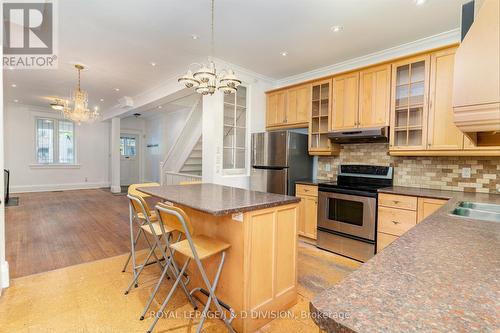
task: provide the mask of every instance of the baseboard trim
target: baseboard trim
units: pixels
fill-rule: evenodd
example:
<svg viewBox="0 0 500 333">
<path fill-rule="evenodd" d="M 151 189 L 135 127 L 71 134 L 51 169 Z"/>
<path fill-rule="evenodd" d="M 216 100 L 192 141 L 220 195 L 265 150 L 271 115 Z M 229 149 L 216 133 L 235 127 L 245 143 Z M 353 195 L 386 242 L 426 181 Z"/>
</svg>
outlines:
<svg viewBox="0 0 500 333">
<path fill-rule="evenodd" d="M 7 261 L 2 261 L 4 262 L 0 263 L 0 290 L 9 287 L 10 283 L 9 282 L 9 266 Z"/>
<path fill-rule="evenodd" d="M 14 194 L 15 193 L 38 192 L 57 191 L 87 189 L 93 189 L 107 187 L 111 186 L 109 182 L 102 182 L 90 183 L 85 183 L 58 184 L 31 185 L 27 185 L 11 186 L 10 193 Z"/>
</svg>

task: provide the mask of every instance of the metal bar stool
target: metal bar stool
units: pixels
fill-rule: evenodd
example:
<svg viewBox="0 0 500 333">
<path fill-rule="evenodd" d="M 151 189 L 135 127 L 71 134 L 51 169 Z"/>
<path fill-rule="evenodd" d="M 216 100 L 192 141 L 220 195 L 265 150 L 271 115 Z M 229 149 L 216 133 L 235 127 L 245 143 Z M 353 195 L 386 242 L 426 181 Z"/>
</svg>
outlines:
<svg viewBox="0 0 500 333">
<path fill-rule="evenodd" d="M 173 229 L 164 228 L 159 222 L 153 222 L 150 218 L 146 208 L 147 205 L 144 199 L 140 196 L 132 194 L 127 195 L 129 200 L 130 212 L 131 216 L 130 223 L 130 228 L 132 248 L 131 254 L 134 277 L 125 291 L 125 295 L 127 295 L 134 284 L 137 288 L 137 282 L 140 275 L 145 267 L 150 264 L 150 260 L 153 255 L 155 257 L 155 261 L 159 266 L 162 272 L 164 267 L 160 260 L 167 260 L 165 253 L 158 238 L 169 238 Z M 153 236 L 154 243 L 152 245 L 151 243 L 146 235 L 144 237 L 149 247 L 149 252 L 142 265 L 137 266 L 136 261 L 134 241 L 136 241 L 138 237 L 134 239 L 133 232 L 133 221 L 136 221 L 140 229 L 138 235 L 142 232 Z M 158 258 L 155 251 L 158 247 L 162 255 L 161 259 Z"/>
<path fill-rule="evenodd" d="M 221 274 L 225 259 L 226 251 L 231 245 L 221 241 L 201 235 L 193 236 L 193 228 L 189 218 L 183 210 L 177 207 L 158 204 L 156 208 L 160 217 L 170 228 L 181 232 L 185 235 L 186 239 L 170 245 L 171 250 L 178 252 L 187 258 L 175 281 L 170 291 L 156 315 L 152 324 L 147 332 L 151 333 L 173 295 L 179 284 L 185 287 L 182 277 L 186 270 L 191 260 L 194 259 L 202 278 L 206 288 L 195 288 L 190 292 L 191 296 L 195 291 L 202 291 L 208 298 L 204 308 L 202 312 L 201 319 L 196 332 L 200 332 L 206 318 L 210 305 L 213 302 L 220 313 L 221 318 L 230 332 L 235 332 L 231 324 L 236 316 L 235 311 L 216 296 L 215 291 Z M 220 253 L 221 257 L 213 282 L 209 281 L 201 261 Z M 231 314 L 227 319 L 223 307 Z"/>
<path fill-rule="evenodd" d="M 137 266 L 136 265 L 135 260 L 135 247 L 139 239 L 143 232 L 143 228 L 139 228 L 138 234 L 134 236 L 133 226 L 134 222 L 140 227 L 146 223 L 144 214 L 141 209 L 135 216 L 129 201 L 129 209 L 130 213 L 129 218 L 131 241 L 131 250 L 126 261 L 122 270 L 122 272 L 125 272 L 126 268 L 130 261 L 130 259 L 133 259 L 133 267 Z M 149 218 L 152 223 L 158 220 L 158 218 L 154 211 L 150 209 L 145 199 L 150 196 L 137 190 L 138 187 L 157 186 L 161 185 L 157 183 L 143 183 L 141 184 L 133 184 L 128 187 L 128 195 L 132 194 L 140 197 L 144 199 L 145 208 L 146 214 Z M 148 240 L 146 238 L 146 242 L 150 245 Z M 132 258 L 132 253 L 134 253 L 134 258 Z"/>
<path fill-rule="evenodd" d="M 140 320 L 144 320 L 144 317 L 165 277 L 169 280 L 168 272 L 170 269 L 170 273 L 176 280 L 179 276 L 184 277 L 186 281 L 181 281 L 181 287 L 191 303 L 197 310 L 197 305 L 193 299 L 187 288 L 190 280 L 188 275 L 184 272 L 180 275 L 180 271 L 174 259 L 175 249 L 171 249 L 171 245 L 182 240 L 184 233 L 172 227 L 172 225 L 169 221 L 171 217 L 162 216 L 158 213 L 159 220 L 158 225 L 160 229 L 158 233 L 156 229 L 153 235 L 155 242 L 166 262 L 161 275 L 155 287 L 150 296 L 140 317 Z M 178 232 L 177 239 L 173 242 L 171 242 L 174 230 Z M 163 250 L 162 239 L 165 246 L 165 250 Z M 168 237 L 161 237 L 161 235 L 168 235 Z"/>
</svg>

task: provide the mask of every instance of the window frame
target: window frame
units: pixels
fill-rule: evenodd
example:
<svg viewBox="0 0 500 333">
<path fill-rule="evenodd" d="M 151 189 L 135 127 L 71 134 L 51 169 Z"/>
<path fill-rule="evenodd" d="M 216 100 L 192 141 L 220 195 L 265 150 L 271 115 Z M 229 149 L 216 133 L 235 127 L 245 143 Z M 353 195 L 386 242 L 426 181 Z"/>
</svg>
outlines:
<svg viewBox="0 0 500 333">
<path fill-rule="evenodd" d="M 225 101 L 226 95 L 223 95 L 222 102 L 222 163 L 221 167 L 223 175 L 247 175 L 248 155 L 248 143 L 249 139 L 248 135 L 249 123 L 248 125 L 249 115 L 249 87 L 245 86 L 239 86 L 245 88 L 246 93 L 245 100 L 245 105 L 239 105 L 237 102 L 237 96 L 239 89 L 234 95 L 234 104 Z M 232 149 L 233 153 L 233 167 L 236 163 L 236 156 L 235 152 L 238 150 L 243 150 L 245 159 L 243 168 L 224 168 L 224 153 L 225 149 Z M 225 127 L 231 127 L 234 131 L 234 139 L 231 147 L 226 147 L 224 144 L 224 131 Z M 229 125 L 225 123 L 225 104 L 229 105 L 234 106 L 234 125 Z M 236 129 L 244 129 L 245 144 L 243 149 L 236 146 Z M 245 127 L 237 126 L 237 119 L 236 121 L 237 111 L 238 107 L 244 107 L 245 113 Z"/>
<path fill-rule="evenodd" d="M 76 127 L 75 122 L 70 120 L 47 116 L 34 116 L 34 156 L 35 162 L 33 166 L 46 167 L 55 166 L 77 166 L 77 146 L 76 142 L 77 138 L 76 133 Z M 53 156 L 53 162 L 45 163 L 39 161 L 38 156 L 38 120 L 48 120 L 52 121 L 54 125 L 53 128 L 54 133 L 52 142 Z M 60 158 L 59 154 L 60 150 L 59 143 L 59 125 L 60 121 L 64 121 L 69 122 L 73 124 L 73 161 L 68 163 L 63 163 L 59 162 Z"/>
</svg>

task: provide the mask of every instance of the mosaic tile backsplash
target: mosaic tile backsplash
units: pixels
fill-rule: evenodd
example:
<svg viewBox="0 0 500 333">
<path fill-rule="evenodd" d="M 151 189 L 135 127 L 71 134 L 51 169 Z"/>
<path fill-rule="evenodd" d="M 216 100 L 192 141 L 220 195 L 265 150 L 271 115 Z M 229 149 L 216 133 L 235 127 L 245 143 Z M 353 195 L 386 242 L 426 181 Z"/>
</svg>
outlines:
<svg viewBox="0 0 500 333">
<path fill-rule="evenodd" d="M 318 157 L 318 163 L 317 178 L 323 180 L 331 180 L 336 178 L 339 164 L 361 164 L 384 165 L 393 165 L 395 170 L 394 179 L 394 185 L 399 186 L 415 187 L 470 192 L 500 193 L 500 157 L 412 157 L 390 156 L 388 152 L 388 144 L 382 143 L 371 143 L 367 144 L 354 144 L 342 145 L 340 155 L 333 157 Z M 462 168 L 471 168 L 471 178 L 462 178 Z"/>
</svg>

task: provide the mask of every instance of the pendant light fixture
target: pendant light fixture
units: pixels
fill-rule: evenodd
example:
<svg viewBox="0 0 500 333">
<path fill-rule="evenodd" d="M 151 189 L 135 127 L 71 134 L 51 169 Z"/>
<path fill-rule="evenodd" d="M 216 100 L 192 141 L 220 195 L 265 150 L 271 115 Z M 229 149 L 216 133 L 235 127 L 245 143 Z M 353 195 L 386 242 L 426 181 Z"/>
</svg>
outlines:
<svg viewBox="0 0 500 333">
<path fill-rule="evenodd" d="M 79 124 L 83 122 L 92 122 L 100 118 L 100 115 L 96 107 L 92 112 L 88 107 L 88 95 L 86 91 L 82 90 L 80 85 L 81 77 L 81 72 L 84 68 L 84 66 L 76 63 L 75 67 L 78 72 L 78 83 L 76 88 L 71 95 L 72 99 L 71 104 L 67 101 L 57 100 L 52 103 L 51 107 L 57 110 L 60 110 L 65 118 L 73 121 Z"/>
<path fill-rule="evenodd" d="M 214 56 L 214 0 L 211 0 L 211 54 L 206 64 L 201 64 L 195 63 L 190 66 L 195 66 L 198 68 L 193 72 L 190 68 L 183 76 L 178 79 L 178 82 L 182 84 L 187 88 L 194 88 L 196 92 L 205 95 L 213 95 L 217 89 L 225 94 L 231 94 L 237 92 L 237 87 L 241 84 L 241 80 L 237 78 L 233 70 L 224 70 L 219 74 L 217 74 L 216 66 L 213 60 Z"/>
</svg>

